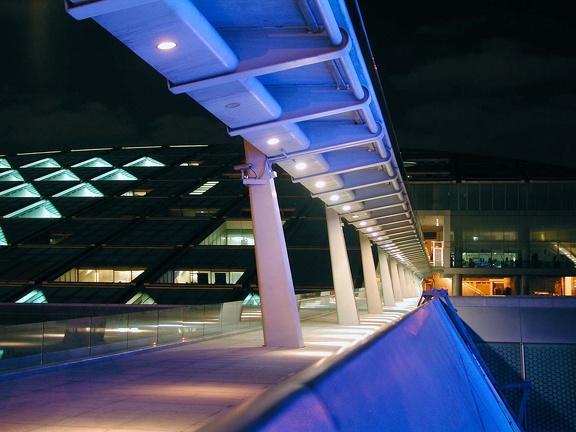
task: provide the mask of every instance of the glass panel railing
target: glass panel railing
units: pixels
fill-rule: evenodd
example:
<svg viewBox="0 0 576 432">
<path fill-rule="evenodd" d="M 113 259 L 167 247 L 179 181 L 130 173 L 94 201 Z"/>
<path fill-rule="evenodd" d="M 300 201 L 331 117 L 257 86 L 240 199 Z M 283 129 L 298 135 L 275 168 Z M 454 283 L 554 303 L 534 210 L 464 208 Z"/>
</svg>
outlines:
<svg viewBox="0 0 576 432">
<path fill-rule="evenodd" d="M 255 330 L 262 327 L 261 307 L 256 305 L 243 306 L 241 302 L 180 307 L 138 308 L 134 312 L 24 324 L 0 326 L 0 375 L 49 365 L 168 345 L 181 343 L 203 338 L 241 331 Z M 335 296 L 323 295 L 297 299 L 300 320 L 305 320 L 335 312 Z M 71 306 L 69 315 L 73 315 L 74 306 Z"/>
</svg>

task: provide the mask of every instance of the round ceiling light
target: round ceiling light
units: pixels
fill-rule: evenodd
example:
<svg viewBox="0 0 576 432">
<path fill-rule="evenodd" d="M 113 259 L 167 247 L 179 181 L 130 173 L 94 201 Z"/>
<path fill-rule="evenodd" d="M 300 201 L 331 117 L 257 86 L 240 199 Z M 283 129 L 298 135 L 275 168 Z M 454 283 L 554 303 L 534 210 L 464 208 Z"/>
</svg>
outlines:
<svg viewBox="0 0 576 432">
<path fill-rule="evenodd" d="M 160 50 L 170 50 L 176 47 L 176 43 L 172 41 L 166 41 L 159 43 L 156 47 Z"/>
</svg>

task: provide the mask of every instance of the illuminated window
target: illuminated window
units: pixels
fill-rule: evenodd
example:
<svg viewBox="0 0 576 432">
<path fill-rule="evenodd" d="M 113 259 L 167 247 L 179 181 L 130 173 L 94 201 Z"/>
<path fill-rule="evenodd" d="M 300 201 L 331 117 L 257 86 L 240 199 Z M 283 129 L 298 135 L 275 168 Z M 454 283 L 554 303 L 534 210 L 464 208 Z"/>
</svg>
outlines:
<svg viewBox="0 0 576 432">
<path fill-rule="evenodd" d="M 32 184 L 26 183 L 11 188 L 4 191 L 0 192 L 0 197 L 12 198 L 29 197 L 40 197 L 39 193 Z"/>
<path fill-rule="evenodd" d="M 157 303 L 149 294 L 140 292 L 134 296 L 129 300 L 125 303 L 128 304 L 157 304 Z"/>
<path fill-rule="evenodd" d="M 151 190 L 153 189 L 134 189 L 121 194 L 121 196 L 145 196 L 153 191 Z"/>
<path fill-rule="evenodd" d="M 35 179 L 37 181 L 76 181 L 81 180 L 75 174 L 68 170 L 60 170 Z"/>
<path fill-rule="evenodd" d="M 53 197 L 99 197 L 104 196 L 100 191 L 93 186 L 88 183 L 82 183 L 80 184 L 61 192 L 53 195 Z"/>
<path fill-rule="evenodd" d="M 173 272 L 173 283 L 182 284 L 215 284 L 219 285 L 230 284 L 236 284 L 245 271 L 241 270 L 234 271 L 224 270 L 177 270 Z M 161 281 L 166 282 L 171 278 L 162 277 Z"/>
<path fill-rule="evenodd" d="M 193 191 L 188 194 L 190 195 L 201 195 L 219 183 L 218 181 L 208 181 Z"/>
<path fill-rule="evenodd" d="M 4 215 L 4 218 L 59 218 L 62 216 L 50 201 L 43 200 L 36 203 L 32 204 L 14 212 Z"/>
<path fill-rule="evenodd" d="M 93 181 L 102 180 L 110 181 L 113 180 L 119 180 L 123 181 L 128 180 L 137 180 L 137 178 L 131 174 L 124 170 L 120 169 L 115 169 L 96 177 L 92 179 Z"/>
<path fill-rule="evenodd" d="M 139 159 L 129 163 L 125 164 L 124 167 L 145 167 L 160 166 L 164 166 L 166 165 L 152 158 L 148 157 L 143 157 Z"/>
<path fill-rule="evenodd" d="M 60 164 L 53 159 L 51 158 L 46 158 L 24 165 L 22 165 L 21 168 L 57 168 L 61 167 Z"/>
<path fill-rule="evenodd" d="M 240 246 L 254 246 L 254 239 L 252 221 L 226 221 L 204 240 L 199 245 L 217 245 Z"/>
<path fill-rule="evenodd" d="M 112 268 L 86 269 L 79 269 L 75 268 L 70 270 L 55 280 L 59 282 L 70 282 L 119 283 L 128 283 L 132 281 L 137 277 L 144 272 L 145 269 L 116 269 Z"/>
<path fill-rule="evenodd" d="M 11 170 L 4 172 L 0 173 L 0 181 L 24 181 L 23 177 L 15 170 Z"/>
<path fill-rule="evenodd" d="M 6 246 L 8 245 L 7 240 L 2 229 L 0 227 L 0 246 Z"/>
<path fill-rule="evenodd" d="M 74 167 L 92 167 L 96 168 L 105 167 L 111 167 L 112 165 L 108 162 L 103 159 L 98 157 L 95 157 L 71 166 Z"/>
<path fill-rule="evenodd" d="M 201 165 L 204 161 L 194 160 L 189 160 L 191 161 L 184 162 L 179 165 L 181 166 L 197 166 Z"/>
<path fill-rule="evenodd" d="M 196 217 L 201 218 L 206 217 L 210 217 L 214 215 L 221 210 L 217 208 L 203 208 L 199 209 L 191 208 L 193 209 L 181 208 L 171 208 L 167 211 L 169 211 L 170 215 L 180 217 Z"/>
<path fill-rule="evenodd" d="M 17 300 L 16 301 L 15 303 L 48 303 L 48 302 L 44 294 L 41 290 L 34 290 Z"/>
</svg>

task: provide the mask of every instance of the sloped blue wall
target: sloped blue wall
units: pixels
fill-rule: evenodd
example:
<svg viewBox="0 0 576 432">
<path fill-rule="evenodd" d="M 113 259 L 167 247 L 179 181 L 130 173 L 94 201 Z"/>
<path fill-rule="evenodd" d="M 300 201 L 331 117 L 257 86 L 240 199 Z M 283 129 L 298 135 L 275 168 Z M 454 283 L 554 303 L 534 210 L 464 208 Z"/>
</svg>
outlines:
<svg viewBox="0 0 576 432">
<path fill-rule="evenodd" d="M 412 312 L 394 326 L 376 333 L 361 344 L 306 371 L 278 386 L 209 427 L 209 431 L 315 431 L 504 431 L 519 430 L 509 412 L 451 322 L 440 299 L 435 299 Z"/>
</svg>

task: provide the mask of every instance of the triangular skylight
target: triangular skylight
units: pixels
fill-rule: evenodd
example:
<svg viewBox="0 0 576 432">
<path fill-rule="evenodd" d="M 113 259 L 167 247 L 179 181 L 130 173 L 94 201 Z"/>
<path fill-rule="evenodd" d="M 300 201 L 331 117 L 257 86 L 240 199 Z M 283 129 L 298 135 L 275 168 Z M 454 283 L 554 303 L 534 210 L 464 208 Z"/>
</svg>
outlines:
<svg viewBox="0 0 576 432">
<path fill-rule="evenodd" d="M 0 226 L 0 246 L 6 246 L 8 245 L 7 240 Z"/>
<path fill-rule="evenodd" d="M 111 167 L 112 165 L 108 162 L 103 159 L 98 157 L 95 157 L 88 160 L 72 165 L 72 167 L 93 167 L 97 168 L 102 167 Z"/>
<path fill-rule="evenodd" d="M 24 180 L 22 176 L 18 173 L 18 171 L 12 169 L 8 171 L 0 173 L 0 181 L 22 181 Z"/>
<path fill-rule="evenodd" d="M 53 159 L 51 158 L 46 158 L 21 166 L 21 168 L 57 168 L 61 167 L 60 164 Z"/>
<path fill-rule="evenodd" d="M 43 200 L 32 204 L 14 212 L 4 215 L 4 218 L 60 218 L 61 215 L 51 202 L 46 200 Z"/>
<path fill-rule="evenodd" d="M 11 168 L 10 164 L 9 163 L 6 159 L 0 158 L 0 168 Z"/>
<path fill-rule="evenodd" d="M 53 197 L 98 197 L 105 196 L 101 192 L 89 183 L 82 183 L 66 190 L 53 195 Z"/>
<path fill-rule="evenodd" d="M 39 181 L 76 181 L 81 179 L 68 169 L 64 169 L 45 175 L 34 180 Z"/>
<path fill-rule="evenodd" d="M 39 193 L 32 184 L 25 183 L 0 192 L 0 197 L 12 197 L 16 198 L 25 197 L 40 197 Z"/>
<path fill-rule="evenodd" d="M 117 168 L 113 170 L 96 177 L 92 179 L 93 181 L 100 180 L 137 180 L 137 178 L 131 174 L 122 169 Z"/>
<path fill-rule="evenodd" d="M 18 300 L 17 299 L 15 303 L 48 303 L 46 298 L 43 292 L 40 290 L 35 289 Z"/>
<path fill-rule="evenodd" d="M 143 157 L 141 158 L 136 160 L 128 163 L 123 166 L 128 167 L 145 167 L 160 166 L 164 166 L 166 165 L 152 158 L 148 157 Z"/>
<path fill-rule="evenodd" d="M 126 304 L 157 304 L 157 303 L 149 294 L 141 292 L 140 292 L 135 295 L 129 300 L 128 300 Z"/>
</svg>

